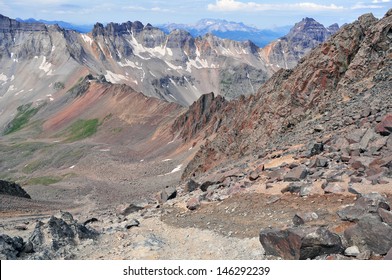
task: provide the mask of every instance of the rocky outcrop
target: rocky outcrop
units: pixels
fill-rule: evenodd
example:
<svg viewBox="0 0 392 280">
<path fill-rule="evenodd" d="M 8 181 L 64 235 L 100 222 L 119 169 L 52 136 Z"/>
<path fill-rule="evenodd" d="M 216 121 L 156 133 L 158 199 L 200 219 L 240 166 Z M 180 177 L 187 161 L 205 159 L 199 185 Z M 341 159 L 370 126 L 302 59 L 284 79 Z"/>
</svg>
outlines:
<svg viewBox="0 0 392 280">
<path fill-rule="evenodd" d="M 93 240 L 97 238 L 99 234 L 98 232 L 74 220 L 71 214 L 67 212 L 62 212 L 62 218 L 51 216 L 47 222 L 38 221 L 33 232 L 26 241 L 19 237 L 12 238 L 6 235 L 0 235 L 0 259 L 32 259 L 36 260 L 61 259 L 72 259 L 72 251 L 75 246 L 87 240 Z M 65 216 L 68 219 L 64 220 Z"/>
<path fill-rule="evenodd" d="M 219 116 L 221 113 L 227 102 L 222 96 L 215 96 L 213 92 L 208 94 L 202 95 L 199 99 L 190 106 L 186 113 L 177 118 L 173 125 L 173 132 L 180 131 L 180 135 L 182 139 L 186 142 L 194 138 L 201 130 L 205 130 L 205 135 L 210 135 L 218 130 L 221 120 Z"/>
<path fill-rule="evenodd" d="M 391 39 L 387 36 L 392 17 L 387 16 L 378 21 L 372 15 L 364 15 L 353 23 L 345 26 L 327 41 L 315 49 L 292 70 L 282 70 L 278 72 L 261 87 L 257 95 L 228 103 L 219 117 L 223 120 L 213 140 L 204 144 L 185 170 L 183 178 L 193 174 L 200 174 L 226 161 L 248 155 L 257 155 L 268 149 L 283 149 L 299 144 L 307 146 L 317 142 L 324 136 L 331 143 L 340 140 L 340 159 L 344 162 L 350 162 L 353 156 L 377 156 L 382 154 L 387 157 L 389 149 L 387 145 L 388 139 L 384 129 L 379 124 L 390 111 L 392 100 L 387 93 L 391 83 L 390 76 L 386 75 L 384 80 L 378 80 L 380 73 L 386 73 L 390 70 L 387 46 Z M 366 168 L 373 170 L 366 173 L 369 178 L 382 172 L 382 166 L 376 167 L 367 163 Z M 356 129 L 362 129 L 364 133 L 350 140 L 350 134 L 356 133 Z M 313 153 L 310 149 L 310 154 L 304 153 L 300 156 L 311 156 L 324 150 L 317 148 Z M 328 138 L 328 132 L 336 136 Z M 373 177 L 375 184 L 379 177 Z M 374 61 L 369 61 L 368 57 L 373 57 Z M 367 65 L 366 69 L 360 65 Z"/>
<path fill-rule="evenodd" d="M 0 180 L 0 194 L 13 196 L 26 198 L 31 199 L 30 195 L 19 185 L 15 183 L 2 180 Z"/>
</svg>

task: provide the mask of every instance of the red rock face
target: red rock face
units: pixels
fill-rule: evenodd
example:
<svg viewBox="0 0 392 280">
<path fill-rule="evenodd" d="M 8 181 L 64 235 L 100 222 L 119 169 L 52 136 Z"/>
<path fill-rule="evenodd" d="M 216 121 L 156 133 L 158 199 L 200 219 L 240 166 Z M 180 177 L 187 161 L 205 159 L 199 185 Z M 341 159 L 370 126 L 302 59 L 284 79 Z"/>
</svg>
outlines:
<svg viewBox="0 0 392 280">
<path fill-rule="evenodd" d="M 186 142 L 194 138 L 201 130 L 205 130 L 205 135 L 210 135 L 218 129 L 220 125 L 221 120 L 219 116 L 227 102 L 223 97 L 219 96 L 215 97 L 213 93 L 209 93 L 204 95 L 201 97 L 189 107 L 189 110 L 178 118 L 173 125 L 173 131 L 179 131 L 182 138 Z"/>
</svg>

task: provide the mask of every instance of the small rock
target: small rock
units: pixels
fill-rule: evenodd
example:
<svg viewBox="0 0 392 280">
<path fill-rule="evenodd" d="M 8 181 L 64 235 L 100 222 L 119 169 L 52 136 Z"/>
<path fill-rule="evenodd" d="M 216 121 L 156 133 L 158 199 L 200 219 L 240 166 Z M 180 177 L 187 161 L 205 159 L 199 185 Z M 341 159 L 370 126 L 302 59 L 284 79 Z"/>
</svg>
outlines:
<svg viewBox="0 0 392 280">
<path fill-rule="evenodd" d="M 91 218 L 89 219 L 84 222 L 83 221 L 83 225 L 86 225 L 91 223 L 98 222 L 98 219 L 93 217 L 94 218 Z"/>
<path fill-rule="evenodd" d="M 192 179 L 191 179 L 185 184 L 184 191 L 184 192 L 189 193 L 189 192 L 193 192 L 194 191 L 200 187 L 200 185 Z"/>
<path fill-rule="evenodd" d="M 305 179 L 308 174 L 308 173 L 305 167 L 301 166 L 299 166 L 289 171 L 284 177 L 284 181 L 289 182 L 299 181 Z"/>
<path fill-rule="evenodd" d="M 300 183 L 290 183 L 289 185 L 281 190 L 281 193 L 287 193 L 285 192 L 296 193 L 300 193 L 301 189 L 304 186 Z"/>
<path fill-rule="evenodd" d="M 200 202 L 199 197 L 193 197 L 187 201 L 187 203 L 186 207 L 190 210 L 195 210 L 200 207 Z"/>
<path fill-rule="evenodd" d="M 376 126 L 376 132 L 384 136 L 387 136 L 391 134 L 392 130 L 392 114 L 387 114 L 389 115 L 384 116 L 380 123 Z"/>
<path fill-rule="evenodd" d="M 259 178 L 259 174 L 255 171 L 252 171 L 249 175 L 249 179 L 250 181 L 254 181 L 258 179 Z"/>
<path fill-rule="evenodd" d="M 125 206 L 124 205 L 120 205 L 116 210 L 116 214 L 119 215 L 127 216 L 131 214 L 139 211 L 144 209 L 144 207 L 137 205 L 133 203 L 130 204 Z"/>
<path fill-rule="evenodd" d="M 294 225 L 297 226 L 299 226 L 305 224 L 305 223 L 304 219 L 300 216 L 296 214 L 293 218 L 293 220 L 292 220 Z"/>
<path fill-rule="evenodd" d="M 392 212 L 381 208 L 379 208 L 378 211 L 379 216 L 381 217 L 382 221 L 392 227 Z"/>
<path fill-rule="evenodd" d="M 164 188 L 164 192 L 165 192 L 167 196 L 167 200 L 170 200 L 176 198 L 177 194 L 177 191 L 175 187 L 166 186 L 165 190 Z"/>
<path fill-rule="evenodd" d="M 24 225 L 18 225 L 13 228 L 20 231 L 23 231 L 27 230 L 27 227 Z"/>
<path fill-rule="evenodd" d="M 360 253 L 359 248 L 356 246 L 350 246 L 352 247 L 348 247 L 345 251 L 344 254 L 347 256 L 357 257 Z"/>
<path fill-rule="evenodd" d="M 370 250 L 366 250 L 364 251 L 359 254 L 358 254 L 356 258 L 359 260 L 369 260 L 372 254 Z"/>
<path fill-rule="evenodd" d="M 138 220 L 134 219 L 133 218 L 130 222 L 125 225 L 125 228 L 128 229 L 129 229 L 133 227 L 137 227 L 141 224 L 140 223 Z"/>
<path fill-rule="evenodd" d="M 331 184 L 332 183 L 329 183 L 324 190 L 325 193 L 341 193 L 345 192 L 346 189 L 339 184 L 335 183 Z"/>
</svg>

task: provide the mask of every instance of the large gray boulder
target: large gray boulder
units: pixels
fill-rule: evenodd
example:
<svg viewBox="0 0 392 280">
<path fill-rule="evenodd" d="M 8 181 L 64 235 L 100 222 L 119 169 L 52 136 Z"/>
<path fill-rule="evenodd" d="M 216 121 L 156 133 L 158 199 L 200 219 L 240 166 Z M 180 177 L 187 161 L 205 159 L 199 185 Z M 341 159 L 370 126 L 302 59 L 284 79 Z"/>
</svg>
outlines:
<svg viewBox="0 0 392 280">
<path fill-rule="evenodd" d="M 260 230 L 259 239 L 267 255 L 272 255 L 286 259 L 292 259 L 296 260 L 301 259 L 313 259 L 319 256 L 329 254 L 338 254 L 342 253 L 344 249 L 340 238 L 338 235 L 331 232 L 324 227 L 301 227 L 297 228 L 293 228 L 284 230 L 272 229 Z"/>
</svg>

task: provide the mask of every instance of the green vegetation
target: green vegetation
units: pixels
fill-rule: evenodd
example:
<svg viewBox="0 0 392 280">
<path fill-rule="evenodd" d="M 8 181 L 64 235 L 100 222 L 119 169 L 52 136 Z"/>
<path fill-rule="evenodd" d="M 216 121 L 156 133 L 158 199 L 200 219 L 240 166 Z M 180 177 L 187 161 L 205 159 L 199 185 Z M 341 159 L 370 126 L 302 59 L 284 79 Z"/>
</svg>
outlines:
<svg viewBox="0 0 392 280">
<path fill-rule="evenodd" d="M 23 182 L 23 185 L 41 185 L 48 186 L 59 182 L 63 180 L 62 179 L 61 177 L 47 176 L 42 176 L 44 177 L 39 177 L 28 179 L 28 180 Z"/>
<path fill-rule="evenodd" d="M 89 137 L 93 135 L 97 132 L 98 127 L 100 124 L 98 119 L 92 119 L 88 120 L 79 120 L 72 124 L 68 129 L 68 138 L 65 140 L 72 142 L 84 139 Z"/>
<path fill-rule="evenodd" d="M 55 82 L 53 86 L 54 89 L 56 90 L 60 90 L 65 88 L 65 86 L 63 82 Z"/>
<path fill-rule="evenodd" d="M 23 105 L 22 105 L 17 108 L 17 114 L 13 120 L 8 124 L 4 132 L 5 135 L 7 135 L 15 132 L 21 129 L 26 126 L 32 117 L 38 112 L 40 108 L 39 107 L 35 108 L 32 108 L 32 103 L 29 104 Z"/>
</svg>

